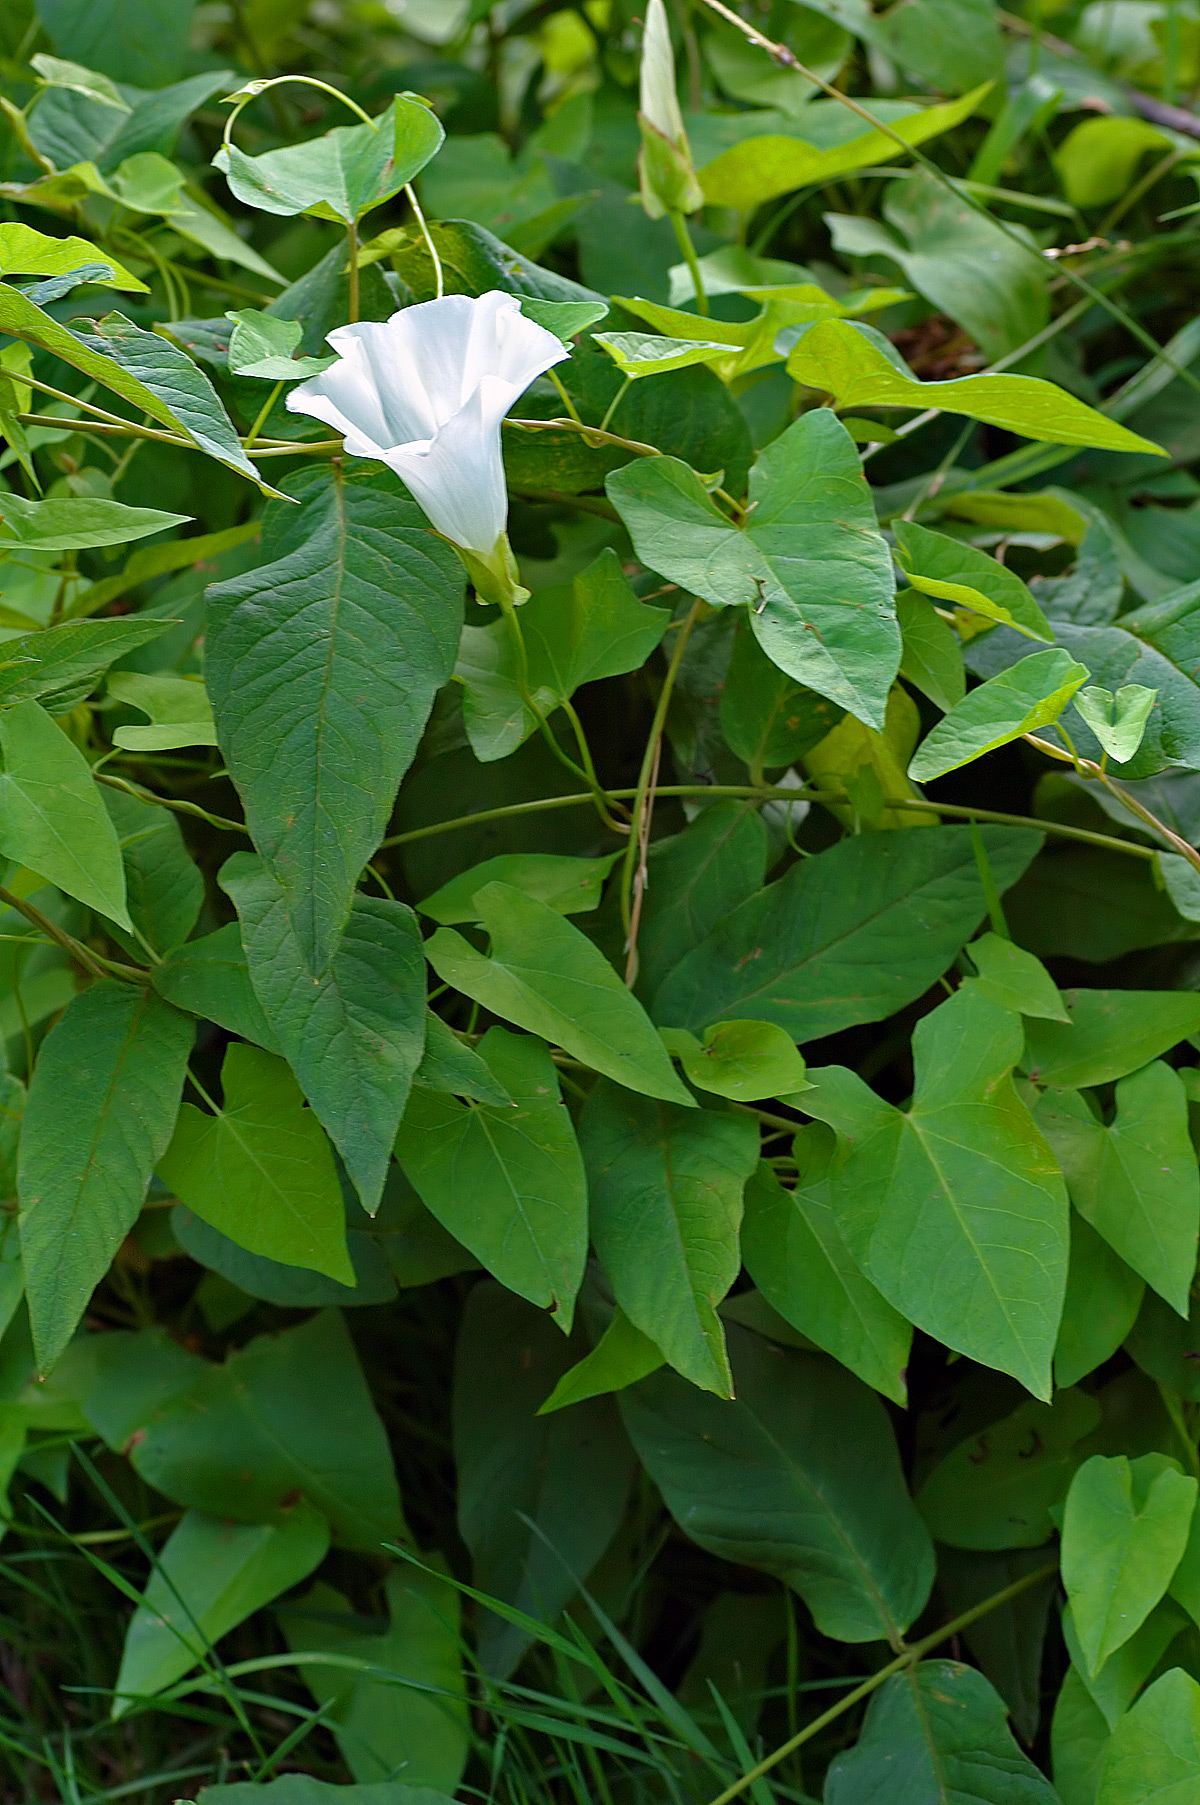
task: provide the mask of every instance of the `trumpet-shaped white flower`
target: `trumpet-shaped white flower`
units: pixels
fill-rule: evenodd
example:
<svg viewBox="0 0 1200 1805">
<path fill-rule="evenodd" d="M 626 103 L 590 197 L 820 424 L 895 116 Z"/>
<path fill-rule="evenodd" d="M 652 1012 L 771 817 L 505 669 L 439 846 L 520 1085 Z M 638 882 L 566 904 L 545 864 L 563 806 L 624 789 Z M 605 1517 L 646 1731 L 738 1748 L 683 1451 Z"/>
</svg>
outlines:
<svg viewBox="0 0 1200 1805">
<path fill-rule="evenodd" d="M 570 354 L 568 346 L 522 314 L 517 296 L 495 290 L 476 298 L 454 295 L 411 306 L 383 322 L 365 322 L 336 328 L 327 338 L 338 359 L 327 371 L 293 388 L 286 401 L 290 410 L 313 416 L 343 433 L 348 454 L 381 460 L 401 478 L 437 530 L 460 549 L 477 586 L 489 599 L 514 598 L 515 571 L 506 536 L 508 506 L 499 433 L 505 414 L 536 377 Z"/>
</svg>

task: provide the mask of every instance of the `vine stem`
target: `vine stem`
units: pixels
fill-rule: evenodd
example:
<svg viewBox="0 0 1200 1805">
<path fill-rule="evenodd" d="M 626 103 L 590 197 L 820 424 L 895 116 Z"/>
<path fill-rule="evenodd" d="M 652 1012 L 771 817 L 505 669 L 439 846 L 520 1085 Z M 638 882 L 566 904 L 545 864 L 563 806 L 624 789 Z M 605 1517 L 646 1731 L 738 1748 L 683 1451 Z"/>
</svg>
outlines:
<svg viewBox="0 0 1200 1805">
<path fill-rule="evenodd" d="M 708 317 L 709 305 L 698 258 L 685 216 L 677 210 L 671 210 L 668 216 L 678 245 L 692 281 L 697 311 L 700 316 Z"/>
<path fill-rule="evenodd" d="M 1200 852 L 1150 811 L 1122 785 L 1113 779 L 1102 764 L 1080 756 L 1072 749 L 1067 753 L 1035 734 L 1026 734 L 1025 739 L 1039 751 L 1059 762 L 1070 764 L 1081 777 L 1099 782 L 1126 809 L 1166 842 L 1169 847 L 1200 873 Z M 1060 724 L 1057 730 L 1066 737 L 1065 731 Z M 1148 849 L 1143 849 L 1151 857 L 1156 856 Z"/>
<path fill-rule="evenodd" d="M 409 182 L 403 191 L 409 203 L 430 257 L 433 270 L 435 287 L 435 298 L 444 298 L 445 289 L 443 265 L 413 185 Z"/>
<path fill-rule="evenodd" d="M 149 973 L 141 968 L 109 959 L 95 952 L 59 926 L 33 904 L 0 885 L 0 903 L 16 911 L 59 946 L 89 976 L 97 979 L 113 976 L 143 985 L 149 982 Z"/>
<path fill-rule="evenodd" d="M 1151 848 L 1112 835 L 1024 815 L 913 798 L 889 801 L 885 807 L 961 819 L 1031 828 L 1061 839 L 1091 845 L 1148 862 L 1156 856 Z M 514 818 L 524 814 L 592 804 L 594 799 L 590 791 L 508 804 L 411 829 L 382 841 L 383 848 L 392 848 L 456 830 L 474 828 L 491 820 Z M 673 784 L 656 786 L 656 796 L 672 798 L 729 798 L 761 803 L 799 800 L 846 801 L 845 794 L 811 785 L 799 787 L 760 785 Z M 637 798 L 637 788 L 616 788 L 606 792 L 612 802 Z"/>
<path fill-rule="evenodd" d="M 695 600 L 684 618 L 674 643 L 654 712 L 633 800 L 632 823 L 622 874 L 620 899 L 622 921 L 626 931 L 626 984 L 632 986 L 637 974 L 637 936 L 647 876 L 646 859 L 662 740 L 670 702 L 686 649 L 703 604 Z"/>
<path fill-rule="evenodd" d="M 894 1659 L 791 1737 L 712 1800 L 708 1805 L 729 1805 L 791 1754 L 876 1691 L 890 1678 L 914 1666 L 928 1653 L 977 1621 L 1056 1573 L 1059 1565 L 1055 1560 L 1038 1567 L 960 1614 L 939 1628 L 904 1649 Z"/>
</svg>

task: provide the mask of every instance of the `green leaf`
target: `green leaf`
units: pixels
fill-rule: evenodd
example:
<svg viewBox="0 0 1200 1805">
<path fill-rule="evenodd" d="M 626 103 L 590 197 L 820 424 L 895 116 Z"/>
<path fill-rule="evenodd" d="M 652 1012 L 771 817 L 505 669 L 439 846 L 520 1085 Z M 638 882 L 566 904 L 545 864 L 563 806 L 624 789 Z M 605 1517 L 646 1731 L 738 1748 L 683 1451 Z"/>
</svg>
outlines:
<svg viewBox="0 0 1200 1805">
<path fill-rule="evenodd" d="M 633 1325 L 620 1309 L 615 1309 L 601 1336 L 587 1355 L 561 1377 L 537 1413 L 543 1416 L 589 1399 L 625 1389 L 656 1371 L 665 1363 L 661 1351 L 653 1341 Z"/>
<path fill-rule="evenodd" d="M 1162 448 L 1109 419 L 1050 382 L 1027 376 L 992 374 L 925 382 L 899 367 L 859 327 L 831 319 L 814 325 L 801 336 L 788 358 L 788 370 L 795 380 L 823 393 L 832 393 L 840 410 L 870 407 L 934 408 L 991 424 L 1024 437 L 1050 443 L 1092 446 L 1109 450 L 1164 454 Z"/>
<path fill-rule="evenodd" d="M 797 1172 L 794 1188 L 786 1190 L 768 1165 L 761 1163 L 746 1188 L 741 1252 L 748 1272 L 769 1304 L 786 1322 L 872 1387 L 902 1406 L 907 1402 L 907 1367 L 912 1337 L 911 1326 L 872 1285 L 849 1254 L 839 1228 L 830 1179 L 834 1139 L 822 1123 L 799 1129 L 794 1144 Z"/>
<path fill-rule="evenodd" d="M 1121 1347 L 1135 1324 L 1143 1298 L 1144 1284 L 1076 1211 L 1071 1217 L 1071 1246 L 1067 1288 L 1054 1363 L 1055 1382 L 1060 1387 L 1072 1385 L 1097 1369 Z"/>
<path fill-rule="evenodd" d="M 247 477 L 268 495 L 276 493 L 261 477 L 240 444 L 238 435 L 211 383 L 186 352 L 156 332 L 144 330 L 116 311 L 96 321 L 94 333 L 67 333 L 75 349 L 51 343 L 45 346 L 152 414 L 155 418 L 183 433 L 198 449 L 233 471 Z M 4 328 L 41 344 L 46 340 L 20 328 L 20 324 Z M 0 322 L 7 312 L 7 295 L 0 295 Z"/>
<path fill-rule="evenodd" d="M 343 1594 L 320 1583 L 302 1598 L 284 1605 L 278 1614 L 290 1646 L 298 1652 L 322 1651 L 349 1663 L 363 1663 L 364 1672 L 306 1661 L 301 1668 L 305 1684 L 320 1707 L 353 1777 L 368 1786 L 401 1771 L 413 1782 L 387 1791 L 433 1801 L 425 1786 L 458 1786 L 469 1743 L 457 1595 L 441 1576 L 408 1563 L 388 1575 L 383 1590 L 388 1614 L 386 1623 L 367 1626 Z"/>
<path fill-rule="evenodd" d="M 587 1252 L 587 1188 L 581 1155 L 549 1052 L 541 1042 L 494 1027 L 483 1036 L 478 1048 L 481 1059 L 511 1100 L 499 1105 L 460 1101 L 453 1096 L 418 1090 L 411 1097 L 396 1140 L 396 1154 L 403 1170 L 434 1217 L 505 1286 L 550 1312 L 560 1328 L 569 1335 Z"/>
<path fill-rule="evenodd" d="M 698 1029 L 715 1020 L 748 1017 L 776 1022 L 798 1043 L 859 1023 L 882 1019 L 917 998 L 944 970 L 977 927 L 986 905 L 969 828 L 941 828 L 923 833 L 858 834 L 796 864 L 786 875 L 737 907 L 680 960 L 657 992 L 653 1009 L 659 1022 Z M 1021 874 L 1037 851 L 1038 837 L 1023 830 L 987 828 L 979 830 L 995 883 L 1002 892 Z"/>
<path fill-rule="evenodd" d="M 552 1626 L 604 1552 L 622 1521 L 633 1464 L 611 1401 L 590 1399 L 571 1410 L 540 1418 L 537 1409 L 571 1361 L 570 1347 L 546 1317 L 495 1284 L 486 1282 L 473 1288 L 465 1306 L 455 1357 L 453 1434 L 458 1483 L 458 1528 L 471 1554 L 474 1585 L 485 1593 Z M 486 1672 L 502 1678 L 512 1670 L 530 1639 L 521 1625 L 484 1611 L 477 1623 L 477 1656 Z"/>
<path fill-rule="evenodd" d="M 680 946 L 691 946 L 705 939 L 720 921 L 761 887 L 767 867 L 768 845 L 766 829 L 758 810 L 731 799 L 708 804 L 682 832 L 650 844 L 647 857 L 648 874 L 639 942 L 639 980 L 643 994 L 652 995 L 663 977 L 678 960 Z"/>
<path fill-rule="evenodd" d="M 733 649 L 720 697 L 720 729 L 729 748 L 755 772 L 792 764 L 819 743 L 842 718 L 841 710 L 814 691 L 794 681 L 765 655 L 754 637 L 748 622 L 738 621 L 735 631 Z"/>
<path fill-rule="evenodd" d="M 0 224 L 0 273 L 6 278 L 13 273 L 50 277 L 68 274 L 86 265 L 107 265 L 106 273 L 89 278 L 98 286 L 146 293 L 147 285 L 133 275 L 106 250 L 101 250 L 86 239 L 72 236 L 56 237 L 46 235 L 25 223 L 8 221 Z M 128 112 L 127 104 L 116 95 L 118 107 Z M 41 57 L 34 62 L 51 63 L 56 59 Z"/>
<path fill-rule="evenodd" d="M 1081 208 L 1102 207 L 1120 199 L 1131 187 L 1139 161 L 1151 150 L 1170 150 L 1176 141 L 1159 126 L 1139 117 L 1092 117 L 1075 126 L 1056 148 L 1054 160 L 1063 181 L 1064 193 L 1073 206 Z"/>
<path fill-rule="evenodd" d="M 194 1032 L 190 1020 L 141 987 L 104 981 L 77 996 L 44 1042 L 35 1065 L 21 1136 L 18 1176 L 22 1254 L 36 1355 L 42 1371 L 49 1370 L 70 1339 L 92 1293 L 139 1214 L 149 1179 L 171 1137 Z"/>
<path fill-rule="evenodd" d="M 989 362 L 1016 351 L 1041 332 L 1049 320 L 1049 267 L 1036 240 L 1023 227 L 999 223 L 944 177 L 923 168 L 887 185 L 882 202 L 883 220 L 828 214 L 827 221 L 836 249 L 851 258 L 883 256 L 899 265 L 905 281 L 939 312 L 959 322 Z M 924 31 L 938 29 L 928 17 L 929 0 L 924 0 Z M 962 0 L 933 0 L 933 4 L 958 5 Z"/>
<path fill-rule="evenodd" d="M 671 618 L 669 610 L 642 604 L 630 586 L 615 552 L 608 548 L 568 583 L 540 588 L 521 609 L 521 627 L 526 650 L 528 690 L 547 715 L 583 685 L 639 668 L 659 643 Z M 464 723 L 477 758 L 487 761 L 505 757 L 536 729 L 536 718 L 525 701 L 520 670 L 510 629 L 501 621 L 485 627 L 466 626 L 463 630 L 456 675 L 464 687 Z"/>
<path fill-rule="evenodd" d="M 1055 1508 L 1064 1498 L 1081 1457 L 1076 1448 L 1099 1427 L 1101 1407 L 1083 1391 L 1059 1391 L 1051 1405 L 1028 1400 L 1006 1417 L 958 1443 L 931 1472 L 917 1495 L 917 1505 L 936 1540 L 957 1548 L 984 1550 L 1039 1547 L 1050 1540 L 1055 1528 Z"/>
<path fill-rule="evenodd" d="M 676 1076 L 667 1053 L 648 1017 L 592 942 L 549 905 L 508 885 L 491 883 L 476 895 L 478 918 L 491 938 L 491 957 L 486 957 L 453 929 L 439 928 L 425 946 L 426 956 L 440 979 L 502 1018 L 543 1037 L 605 1075 L 648 1096 L 692 1106 L 694 1100 Z"/>
<path fill-rule="evenodd" d="M 279 1052 L 278 1041 L 260 1006 L 249 977 L 239 924 L 234 922 L 176 949 L 153 970 L 152 981 L 159 994 L 179 1008 L 217 1025 L 271 1052 Z"/>
<path fill-rule="evenodd" d="M 0 554 L 11 544 L 38 551 L 61 551 L 121 544 L 185 524 L 191 517 L 148 508 L 130 507 L 115 501 L 97 497 L 71 496 L 39 501 L 27 500 L 13 493 L 0 494 L 0 521 L 5 529 L 0 539 Z"/>
<path fill-rule="evenodd" d="M 255 855 L 240 852 L 227 861 L 218 879 L 237 908 L 250 977 L 258 1002 L 316 1117 L 335 1145 L 365 1208 L 372 1214 L 379 1204 L 395 1137 L 423 1051 L 426 1023 L 424 963 L 417 920 L 405 905 L 378 897 L 355 896 L 343 933 L 326 964 L 312 957 L 292 899 Z"/>
<path fill-rule="evenodd" d="M 122 96 L 114 83 L 105 75 L 76 63 L 38 52 L 28 60 L 44 85 L 61 88 L 78 93 L 102 106 L 123 114 L 130 114 L 130 103 Z"/>
<path fill-rule="evenodd" d="M 211 707 L 202 679 L 119 671 L 110 678 L 107 688 L 110 696 L 137 709 L 149 718 L 151 726 L 119 726 L 113 733 L 113 743 L 123 749 L 138 751 L 174 750 L 194 746 L 216 746 L 217 740 Z"/>
<path fill-rule="evenodd" d="M 1172 1050 L 1179 1042 L 1200 1031 L 1200 997 L 1182 992 L 1074 989 L 1062 993 L 1070 1018 L 1069 1024 L 1036 1020 L 1027 1023 L 1024 1068 L 1037 1085 L 1062 1089 L 1084 1088 L 1121 1078 Z"/>
<path fill-rule="evenodd" d="M 115 1688 L 114 1717 L 124 1716 L 139 1700 L 162 1691 L 209 1658 L 209 1649 L 240 1623 L 308 1575 L 322 1561 L 329 1544 L 329 1526 L 318 1512 L 302 1502 L 275 1524 L 251 1525 L 225 1522 L 192 1510 L 185 1513 L 158 1555 L 142 1602 L 137 1607 L 127 1630 Z"/>
<path fill-rule="evenodd" d="M 1200 1221 L 1200 1177 L 1188 1128 L 1188 1099 L 1178 1074 L 1157 1060 L 1116 1083 L 1113 1123 L 1107 1127 L 1083 1097 L 1071 1091 L 1049 1093 L 1040 1103 L 1036 1117 L 1057 1156 L 1076 1209 L 1125 1261 L 1184 1318 L 1195 1272 Z"/>
<path fill-rule="evenodd" d="M 1198 1489 L 1196 1482 L 1159 1454 L 1133 1459 L 1095 1455 L 1078 1470 L 1069 1489 L 1063 1518 L 1062 1575 L 1078 1640 L 1090 1675 L 1095 1675 L 1113 1652 L 1126 1643 L 1165 1594 L 1186 1547 Z"/>
<path fill-rule="evenodd" d="M 740 1103 L 801 1092 L 807 1088 L 803 1058 L 789 1036 L 778 1025 L 760 1020 L 724 1021 L 708 1026 L 699 1040 L 687 1030 L 666 1030 L 662 1036 L 669 1051 L 679 1059 L 685 1074 L 694 1086 Z"/>
<path fill-rule="evenodd" d="M 868 1805 L 886 1798 L 889 1805 L 1057 1805 L 1057 1793 L 1012 1739 L 1003 1702 L 983 1675 L 954 1661 L 927 1661 L 884 1682 L 871 1701 L 858 1744 L 832 1762 L 825 1787 L 825 1805 Z"/>
<path fill-rule="evenodd" d="M 1054 722 L 1089 675 L 1087 667 L 1074 661 L 1068 652 L 1057 648 L 1031 654 L 966 694 L 926 737 L 907 767 L 913 781 L 928 782 L 976 759 L 997 748 Z"/>
<path fill-rule="evenodd" d="M 273 1779 L 264 1785 L 252 1782 L 206 1787 L 201 1790 L 197 1805 L 456 1805 L 451 1795 L 422 1786 L 412 1786 L 396 1781 L 355 1785 L 328 1782 L 294 1773 Z"/>
<path fill-rule="evenodd" d="M 1102 1763 L 1095 1805 L 1189 1805 L 1200 1785 L 1200 1685 L 1181 1668 L 1172 1668 L 1151 1685 L 1115 1729 Z"/>
<path fill-rule="evenodd" d="M 559 301 L 524 295 L 521 299 L 521 312 L 535 323 L 559 337 L 564 344 L 571 344 L 580 332 L 606 317 L 609 311 L 608 304 L 598 298 L 594 301 Z"/>
<path fill-rule="evenodd" d="M 973 113 L 987 90 L 987 84 L 956 100 L 921 108 L 885 101 L 870 101 L 864 109 L 889 127 L 888 133 L 864 128 L 839 104 L 814 102 L 805 111 L 803 137 L 795 122 L 775 114 L 758 115 L 766 129 L 747 133 L 744 114 L 736 116 L 741 127 L 732 146 L 704 163 L 699 176 L 708 203 L 747 211 L 790 191 L 834 181 L 853 171 L 875 163 L 892 161 L 901 152 L 896 137 L 912 148 L 956 126 Z"/>
<path fill-rule="evenodd" d="M 748 605 L 750 627 L 769 658 L 787 674 L 876 727 L 882 727 L 888 691 L 899 665 L 900 637 L 894 614 L 891 563 L 852 439 L 828 409 L 806 413 L 762 452 L 750 475 L 750 504 L 744 528 L 719 511 L 690 467 L 668 456 L 635 461 L 608 476 L 606 489 L 631 535 L 638 557 L 661 575 L 716 606 Z"/>
<path fill-rule="evenodd" d="M 400 780 L 409 766 L 437 690 L 450 676 L 461 622 L 462 575 L 456 559 L 390 475 L 342 472 L 339 466 L 289 479 L 287 492 L 301 505 L 267 509 L 260 567 L 209 591 L 206 676 L 224 757 L 244 802 L 254 843 L 286 892 L 302 955 L 320 971 L 329 963 L 363 867 L 383 836 Z"/>
<path fill-rule="evenodd" d="M 717 1308 L 736 1279 L 739 1266 L 738 1242 L 744 1185 L 758 1163 L 758 1127 L 751 1117 L 707 1110 L 684 1113 L 668 1105 L 603 1084 L 594 1087 L 580 1117 L 580 1140 L 587 1169 L 593 1241 L 620 1310 L 661 1349 L 669 1363 L 698 1386 L 732 1397 L 732 1382 Z"/>
<path fill-rule="evenodd" d="M 910 589 L 900 590 L 896 598 L 897 616 L 902 636 L 901 675 L 945 713 L 961 700 L 965 692 L 965 674 L 961 644 L 957 635 L 924 597 Z"/>
<path fill-rule="evenodd" d="M 127 910 L 125 876 L 117 835 L 85 758 L 37 702 L 27 699 L 0 713 L 0 854 L 30 869 L 66 893 L 127 929 L 131 926 Z"/>
<path fill-rule="evenodd" d="M 429 1009 L 426 1020 L 426 1038 L 425 1049 L 413 1080 L 414 1085 L 429 1090 L 497 1105 L 511 1105 L 512 1099 L 473 1047 L 460 1040 L 441 1018 Z"/>
<path fill-rule="evenodd" d="M 333 355 L 313 357 L 295 355 L 303 335 L 303 326 L 299 320 L 280 318 L 260 310 L 247 308 L 227 312 L 225 317 L 233 323 L 228 350 L 229 369 L 233 374 L 279 382 L 312 377 L 330 367 L 337 360 Z"/>
<path fill-rule="evenodd" d="M 488 883 L 504 883 L 534 897 L 564 915 L 589 912 L 598 906 L 604 882 L 621 853 L 586 859 L 550 853 L 519 853 L 498 855 L 455 876 L 417 905 L 420 913 L 445 926 L 478 920 L 477 895 Z"/>
<path fill-rule="evenodd" d="M 978 975 L 970 982 L 992 1001 L 1016 1014 L 1061 1022 L 1070 1020 L 1059 991 L 1043 964 L 1032 954 L 995 932 L 987 932 L 968 944 L 966 951 Z"/>
<path fill-rule="evenodd" d="M 240 1522 L 277 1523 L 303 1498 L 328 1518 L 336 1545 L 372 1553 L 405 1533 L 386 1434 L 375 1410 L 341 1316 L 327 1310 L 296 1327 L 256 1338 L 221 1365 L 205 1365 L 195 1378 L 156 1407 L 153 1401 L 125 1439 L 135 1468 L 147 1482 L 183 1506 Z"/>
<path fill-rule="evenodd" d="M 732 1404 L 698 1390 L 676 1375 L 661 1374 L 620 1395 L 621 1412 L 639 1456 L 686 1536 L 719 1558 L 766 1570 L 799 1592 L 822 1634 L 844 1642 L 894 1641 L 925 1607 L 933 1575 L 933 1552 L 927 1532 L 906 1491 L 890 1426 L 879 1400 L 843 1370 L 820 1357 L 786 1352 L 740 1330 L 731 1334 L 737 1398 Z"/>
<path fill-rule="evenodd" d="M 85 65 L 95 64 L 115 80 L 152 87 L 171 81 L 180 71 L 186 56 L 193 9 L 191 0 L 145 0 L 134 23 L 119 0 L 38 0 L 37 17 L 56 51 Z"/>
<path fill-rule="evenodd" d="M 173 1138 L 157 1169 L 163 1181 L 195 1214 L 242 1247 L 283 1264 L 305 1267 L 349 1285 L 355 1281 L 348 1251 L 340 1185 L 329 1144 L 284 1062 L 255 1047 L 233 1043 L 227 1050 L 222 1071 L 223 1103 L 210 1115 L 184 1103 Z"/>
<path fill-rule="evenodd" d="M 303 214 L 353 225 L 362 215 L 396 195 L 433 158 L 445 135 L 434 113 L 419 101 L 398 95 L 384 113 L 369 123 L 332 129 L 317 139 L 290 145 L 251 158 L 230 141 L 223 144 L 212 162 L 225 175 L 232 193 L 246 205 L 283 217 Z"/>
<path fill-rule="evenodd" d="M 906 1113 L 876 1097 L 856 1074 L 839 1067 L 811 1073 L 817 1089 L 805 1095 L 804 1109 L 833 1125 L 839 1136 L 833 1195 L 838 1222 L 851 1253 L 884 1296 L 920 1329 L 983 1364 L 1010 1373 L 1038 1397 L 1050 1398 L 1050 1368 L 1062 1306 L 1068 1262 L 1068 1208 L 1065 1187 L 1049 1148 L 1013 1086 L 1010 1074 L 1021 1052 L 1021 1022 L 980 995 L 963 989 L 921 1020 L 912 1038 L 916 1077 L 914 1101 Z"/>
<path fill-rule="evenodd" d="M 161 955 L 184 943 L 194 927 L 205 901 L 204 877 L 187 850 L 176 815 L 111 787 L 103 791 L 104 805 L 118 833 L 125 873 L 128 905 L 133 931 L 124 942 L 135 958 L 142 959 L 147 947 Z"/>
<path fill-rule="evenodd" d="M 1134 757 L 1143 741 L 1151 712 L 1158 698 L 1158 691 L 1139 684 L 1122 685 L 1115 693 L 1100 686 L 1085 686 L 1074 698 L 1074 707 L 1094 734 L 1105 752 L 1118 763 L 1126 763 Z"/>
<path fill-rule="evenodd" d="M 1023 580 L 1005 565 L 972 545 L 903 520 L 895 522 L 893 530 L 905 575 L 915 589 L 938 600 L 950 601 L 1010 627 L 1027 637 L 1052 642 L 1053 630 Z"/>
</svg>

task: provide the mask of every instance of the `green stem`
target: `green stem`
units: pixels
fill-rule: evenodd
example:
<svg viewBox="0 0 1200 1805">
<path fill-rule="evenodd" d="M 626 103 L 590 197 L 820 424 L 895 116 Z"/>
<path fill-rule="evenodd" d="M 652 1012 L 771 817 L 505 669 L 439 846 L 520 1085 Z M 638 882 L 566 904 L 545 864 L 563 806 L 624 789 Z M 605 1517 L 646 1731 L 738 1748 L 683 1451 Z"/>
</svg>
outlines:
<svg viewBox="0 0 1200 1805">
<path fill-rule="evenodd" d="M 118 790 L 147 805 L 162 807 L 174 812 L 194 817 L 217 829 L 235 832 L 246 835 L 249 831 L 244 823 L 209 812 L 199 805 L 184 800 L 164 797 L 135 785 L 117 776 L 105 772 L 95 771 L 96 781 Z"/>
<path fill-rule="evenodd" d="M 356 223 L 350 222 L 347 227 L 348 275 L 348 318 L 350 323 L 357 323 L 359 319 L 360 301 L 359 258 L 359 243 Z"/>
<path fill-rule="evenodd" d="M 619 405 L 632 385 L 633 379 L 631 375 L 626 374 L 624 380 L 607 407 L 597 430 L 604 432 L 609 428 L 612 419 Z"/>
<path fill-rule="evenodd" d="M 273 409 L 284 386 L 284 380 L 274 384 L 243 442 L 243 446 L 248 452 L 254 445 L 260 431 Z"/>
<path fill-rule="evenodd" d="M 693 282 L 697 312 L 706 318 L 709 314 L 709 306 L 699 262 L 685 217 L 680 211 L 672 210 L 668 216 L 679 247 Z"/>
<path fill-rule="evenodd" d="M 622 871 L 620 894 L 621 915 L 627 942 L 626 983 L 631 986 L 636 976 L 638 927 L 645 884 L 645 860 L 653 808 L 653 791 L 667 715 L 673 691 L 688 643 L 703 604 L 696 600 L 691 606 L 676 636 L 651 723 L 633 802 L 630 836 Z"/>
<path fill-rule="evenodd" d="M 729 1805 L 790 1755 L 875 1692 L 890 1678 L 914 1666 L 927 1654 L 982 1618 L 1056 1573 L 1059 1565 L 1055 1560 L 1036 1568 L 957 1616 L 938 1629 L 905 1649 L 881 1669 L 804 1727 L 731 1785 L 710 1801 L 708 1805 Z"/>
<path fill-rule="evenodd" d="M 149 974 L 143 969 L 111 960 L 89 948 L 55 923 L 33 904 L 0 885 L 0 903 L 16 911 L 51 939 L 88 975 L 98 979 L 110 975 L 143 985 L 149 982 Z"/>
<path fill-rule="evenodd" d="M 444 274 L 441 260 L 413 186 L 408 183 L 403 191 L 410 205 L 429 254 L 434 273 L 435 289 L 435 298 L 442 299 L 445 293 Z"/>
</svg>

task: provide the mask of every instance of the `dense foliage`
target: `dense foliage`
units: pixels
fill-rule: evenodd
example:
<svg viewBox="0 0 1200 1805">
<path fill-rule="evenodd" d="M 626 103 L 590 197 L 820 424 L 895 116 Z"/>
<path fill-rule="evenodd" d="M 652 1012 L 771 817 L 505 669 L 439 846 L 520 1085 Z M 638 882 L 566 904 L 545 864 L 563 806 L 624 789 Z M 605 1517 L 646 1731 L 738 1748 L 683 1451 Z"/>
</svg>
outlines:
<svg viewBox="0 0 1200 1805">
<path fill-rule="evenodd" d="M 1200 1799 L 1200 1181 L 1193 1141 L 1200 1098 L 1200 322 L 1194 316 L 1200 19 L 1189 0 L 954 0 L 392 0 L 5 0 L 0 23 L 0 1389 L 0 1796 L 12 1800 L 388 1805 L 1135 1805 Z"/>
</svg>

